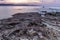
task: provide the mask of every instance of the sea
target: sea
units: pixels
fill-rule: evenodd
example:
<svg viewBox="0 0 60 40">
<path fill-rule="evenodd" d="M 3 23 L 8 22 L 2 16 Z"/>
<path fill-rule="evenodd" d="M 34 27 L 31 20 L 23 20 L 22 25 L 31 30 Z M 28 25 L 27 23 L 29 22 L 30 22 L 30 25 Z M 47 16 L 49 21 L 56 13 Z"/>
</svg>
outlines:
<svg viewBox="0 0 60 40">
<path fill-rule="evenodd" d="M 19 13 L 32 12 L 40 12 L 40 11 L 42 7 L 43 6 L 0 6 L 0 19 L 2 19 L 12 17 L 13 14 Z M 45 7 L 48 8 L 54 8 L 52 9 L 51 10 L 55 9 L 53 10 L 55 10 L 59 9 L 60 12 L 60 8 L 60 7 Z M 45 10 L 45 9 L 44 8 L 44 10 Z M 49 11 L 49 10 L 48 9 L 48 11 Z"/>
</svg>

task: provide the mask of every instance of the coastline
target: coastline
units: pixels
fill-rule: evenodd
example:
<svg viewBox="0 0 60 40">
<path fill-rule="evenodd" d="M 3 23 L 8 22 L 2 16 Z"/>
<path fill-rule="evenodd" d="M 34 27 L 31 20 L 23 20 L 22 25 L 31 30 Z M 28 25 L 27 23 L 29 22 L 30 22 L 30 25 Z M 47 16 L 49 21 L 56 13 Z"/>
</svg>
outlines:
<svg viewBox="0 0 60 40">
<path fill-rule="evenodd" d="M 0 35 L 0 37 L 1 35 L 0 40 L 1 38 L 5 40 L 7 39 L 8 40 L 12 40 L 12 39 L 15 40 L 19 40 L 17 39 L 24 40 L 32 40 L 30 39 L 35 40 L 59 40 L 57 38 L 57 34 L 56 30 L 53 29 L 44 24 L 43 23 L 43 19 L 42 21 L 43 17 L 41 17 L 41 15 L 37 12 L 31 12 L 29 13 L 18 13 L 11 16 L 13 17 L 9 18 L 8 18 L 4 20 L 5 19 L 0 20 L 0 33 L 1 31 Z M 6 36 L 5 37 L 5 35 L 6 35 Z M 14 39 L 14 38 L 15 38 L 16 39 Z"/>
</svg>

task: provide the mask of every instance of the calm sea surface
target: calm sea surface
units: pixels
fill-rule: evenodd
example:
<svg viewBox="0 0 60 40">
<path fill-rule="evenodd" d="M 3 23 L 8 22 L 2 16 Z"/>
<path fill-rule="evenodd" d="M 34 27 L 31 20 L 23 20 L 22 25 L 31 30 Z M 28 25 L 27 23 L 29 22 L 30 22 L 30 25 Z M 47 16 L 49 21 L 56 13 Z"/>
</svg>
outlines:
<svg viewBox="0 0 60 40">
<path fill-rule="evenodd" d="M 0 19 L 11 17 L 11 15 L 15 14 L 16 13 L 29 12 L 39 12 L 39 11 L 41 7 L 39 6 L 0 6 Z M 59 9 L 58 6 L 57 9 Z M 53 6 L 52 8 L 54 8 Z"/>
<path fill-rule="evenodd" d="M 29 12 L 38 12 L 39 7 L 35 6 L 0 6 L 0 19 L 5 18 L 12 17 L 10 16 L 16 13 Z"/>
</svg>

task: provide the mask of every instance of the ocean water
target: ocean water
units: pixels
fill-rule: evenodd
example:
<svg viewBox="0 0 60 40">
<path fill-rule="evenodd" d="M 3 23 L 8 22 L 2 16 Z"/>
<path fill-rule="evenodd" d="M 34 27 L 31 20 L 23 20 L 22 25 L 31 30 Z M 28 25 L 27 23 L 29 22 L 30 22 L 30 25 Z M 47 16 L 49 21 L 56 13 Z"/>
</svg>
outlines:
<svg viewBox="0 0 60 40">
<path fill-rule="evenodd" d="M 0 19 L 11 17 L 11 15 L 18 13 L 31 12 L 40 12 L 41 8 L 40 6 L 0 6 Z M 60 7 L 52 7 L 50 8 L 56 9 L 54 8 L 59 9 L 60 8 Z M 48 8 L 49 8 L 49 7 L 45 7 Z M 43 10 L 44 10 L 44 9 L 43 8 Z M 59 11 L 60 11 L 60 10 L 59 10 Z"/>
</svg>

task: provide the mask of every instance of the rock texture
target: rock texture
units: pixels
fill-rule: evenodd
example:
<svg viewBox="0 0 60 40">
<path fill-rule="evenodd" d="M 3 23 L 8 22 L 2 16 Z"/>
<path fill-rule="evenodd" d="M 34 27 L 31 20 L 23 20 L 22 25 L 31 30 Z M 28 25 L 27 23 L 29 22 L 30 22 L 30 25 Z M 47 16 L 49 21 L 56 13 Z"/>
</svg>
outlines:
<svg viewBox="0 0 60 40">
<path fill-rule="evenodd" d="M 54 30 L 50 28 L 49 28 L 45 25 L 43 24 L 41 19 L 42 19 L 41 15 L 39 13 L 35 13 L 31 12 L 33 13 L 19 13 L 12 15 L 12 18 L 9 18 L 0 20 L 0 40 L 57 40 L 57 36 L 55 31 L 54 33 Z"/>
</svg>

